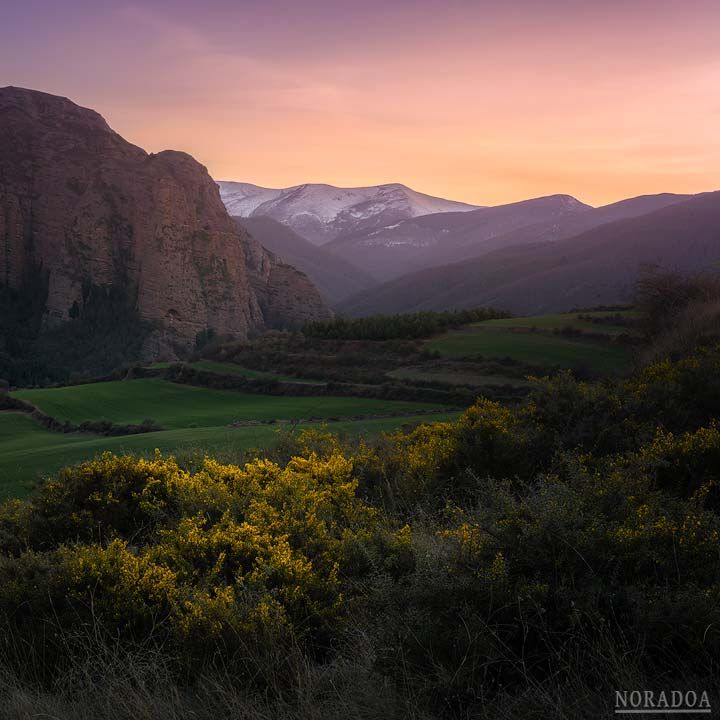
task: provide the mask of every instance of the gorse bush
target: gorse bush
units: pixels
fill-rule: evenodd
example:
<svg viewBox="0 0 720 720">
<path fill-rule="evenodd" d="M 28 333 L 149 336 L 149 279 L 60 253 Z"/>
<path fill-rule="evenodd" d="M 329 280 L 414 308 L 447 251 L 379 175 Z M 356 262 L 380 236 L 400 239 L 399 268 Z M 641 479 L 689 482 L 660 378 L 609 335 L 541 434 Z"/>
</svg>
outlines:
<svg viewBox="0 0 720 720">
<path fill-rule="evenodd" d="M 295 458 L 284 467 L 260 459 L 240 469 L 207 459 L 200 471 L 192 474 L 180 468 L 173 459 L 144 460 L 106 455 L 63 472 L 57 479 L 45 485 L 30 506 L 14 503 L 6 506 L 2 521 L 3 546 L 7 554 L 1 568 L 0 606 L 20 632 L 31 636 L 43 621 L 55 616 L 62 627 L 94 622 L 131 640 L 169 643 L 190 663 L 212 652 L 221 637 L 225 651 L 254 642 L 313 642 L 314 652 L 323 650 L 322 638 L 341 610 L 343 596 L 338 575 L 343 558 L 359 533 L 373 533 L 376 512 L 356 498 L 351 462 L 341 456 Z"/>
<path fill-rule="evenodd" d="M 529 403 L 512 409 L 481 398 L 455 422 L 434 423 L 387 435 L 380 442 L 347 444 L 318 429 L 285 437 L 273 460 L 260 458 L 240 468 L 207 458 L 191 472 L 171 458 L 103 457 L 63 471 L 26 502 L 6 502 L 0 514 L 0 610 L 5 622 L 4 670 L 25 681 L 54 688 L 67 671 L 67 657 L 78 627 L 127 652 L 150 651 L 164 659 L 167 682 L 187 683 L 216 669 L 247 699 L 257 692 L 268 702 L 324 703 L 338 691 L 317 689 L 342 665 L 355 680 L 343 688 L 345 711 L 362 718 L 373 696 L 388 699 L 382 717 L 494 717 L 513 698 L 525 698 L 525 707 L 506 716 L 599 717 L 598 692 L 611 700 L 613 688 L 696 683 L 716 689 L 720 646 L 720 425 L 720 351 L 705 349 L 682 361 L 658 363 L 625 380 L 599 384 L 579 383 L 567 374 L 537 382 Z M 353 694 L 351 685 L 365 688 L 364 700 Z"/>
</svg>

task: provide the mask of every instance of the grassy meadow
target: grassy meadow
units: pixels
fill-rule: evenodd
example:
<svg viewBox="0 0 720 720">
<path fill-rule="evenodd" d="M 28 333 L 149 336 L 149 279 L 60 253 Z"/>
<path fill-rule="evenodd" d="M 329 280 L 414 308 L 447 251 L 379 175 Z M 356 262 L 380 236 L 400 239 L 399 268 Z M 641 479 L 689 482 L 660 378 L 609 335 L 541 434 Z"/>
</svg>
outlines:
<svg viewBox="0 0 720 720">
<path fill-rule="evenodd" d="M 577 313 L 490 320 L 447 331 L 428 340 L 425 346 L 442 357 L 453 359 L 478 357 L 497 359 L 508 358 L 523 363 L 570 369 L 583 366 L 598 374 L 614 374 L 628 370 L 633 359 L 627 348 L 612 340 L 622 334 L 634 335 L 634 330 L 630 327 L 579 318 Z M 617 315 L 631 321 L 637 317 L 636 313 L 627 311 L 619 313 L 596 312 L 582 314 L 583 318 L 594 317 L 600 319 Z"/>
<path fill-rule="evenodd" d="M 271 396 L 183 385 L 156 378 L 149 378 L 50 388 L 17 390 L 12 395 L 33 405 L 54 418 L 78 424 L 87 420 L 108 420 L 118 424 L 138 424 L 149 417 L 166 429 L 157 432 L 111 437 L 77 433 L 59 433 L 44 429 L 27 415 L 15 412 L 0 412 L 0 498 L 23 496 L 38 478 L 52 473 L 65 466 L 89 459 L 102 452 L 152 454 L 155 450 L 186 455 L 204 453 L 238 459 L 247 450 L 268 448 L 278 441 L 280 425 L 264 424 L 230 427 L 233 422 L 266 423 L 289 421 L 329 421 L 333 432 L 366 435 L 392 430 L 406 422 L 416 422 L 422 419 L 419 411 L 436 410 L 440 407 L 427 403 L 351 397 L 301 397 Z M 401 417 L 371 417 L 396 414 Z"/>
<path fill-rule="evenodd" d="M 119 424 L 139 423 L 146 418 L 151 418 L 165 428 L 174 429 L 227 425 L 235 421 L 259 421 L 343 417 L 363 415 L 398 413 L 410 414 L 433 407 L 427 403 L 399 402 L 363 398 L 316 396 L 299 397 L 252 394 L 229 390 L 218 390 L 173 383 L 156 378 L 116 381 L 46 389 L 33 389 L 16 391 L 13 396 L 30 403 L 57 419 L 78 423 L 87 420 L 106 419 Z"/>
<path fill-rule="evenodd" d="M 206 454 L 239 462 L 246 451 L 270 449 L 280 438 L 281 426 L 261 425 L 241 427 L 215 426 L 179 429 L 125 436 L 105 437 L 76 433 L 63 434 L 44 429 L 23 413 L 0 412 L 0 500 L 26 496 L 38 480 L 64 467 L 90 459 L 105 451 L 121 454 L 130 453 L 149 456 L 156 450 L 185 457 Z M 326 425 L 327 430 L 342 436 L 367 437 L 395 430 L 401 425 L 445 420 L 455 418 L 458 413 L 449 412 L 426 415 L 409 415 L 398 418 L 381 418 L 362 420 L 342 420 Z M 286 432 L 294 432 L 293 428 L 283 426 Z M 315 427 L 315 425 L 300 425 L 296 427 Z"/>
</svg>

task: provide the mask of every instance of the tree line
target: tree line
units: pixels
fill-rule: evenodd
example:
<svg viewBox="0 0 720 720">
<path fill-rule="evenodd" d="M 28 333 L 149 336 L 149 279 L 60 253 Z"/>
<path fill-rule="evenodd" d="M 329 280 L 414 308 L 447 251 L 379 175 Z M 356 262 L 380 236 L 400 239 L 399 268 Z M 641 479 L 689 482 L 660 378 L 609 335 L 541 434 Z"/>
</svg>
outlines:
<svg viewBox="0 0 720 720">
<path fill-rule="evenodd" d="M 480 307 L 471 309 L 444 311 L 426 311 L 408 314 L 378 315 L 359 318 L 348 318 L 339 316 L 329 321 L 319 321 L 308 323 L 301 330 L 307 336 L 326 339 L 366 340 L 414 339 L 427 337 L 444 330 L 456 328 L 466 324 L 501 318 L 509 317 L 509 313 L 491 308 Z"/>
</svg>

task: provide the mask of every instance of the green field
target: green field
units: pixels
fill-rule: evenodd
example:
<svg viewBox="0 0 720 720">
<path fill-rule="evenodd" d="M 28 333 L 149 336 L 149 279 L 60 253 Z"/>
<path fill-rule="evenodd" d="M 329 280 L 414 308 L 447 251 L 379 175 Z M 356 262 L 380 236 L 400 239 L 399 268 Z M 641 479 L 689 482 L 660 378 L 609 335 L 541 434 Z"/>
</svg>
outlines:
<svg viewBox="0 0 720 720">
<path fill-rule="evenodd" d="M 434 406 L 425 403 L 346 397 L 319 396 L 297 397 L 251 394 L 228 390 L 216 390 L 168 382 L 160 379 L 153 378 L 99 383 L 56 388 L 14 391 L 13 396 L 30 403 L 57 419 L 79 423 L 85 420 L 109 420 L 119 424 L 138 423 L 149 417 L 167 429 L 175 429 L 226 425 L 237 420 L 259 420 L 342 417 L 399 412 L 409 414 Z"/>
<path fill-rule="evenodd" d="M 575 314 L 493 320 L 470 325 L 444 333 L 429 340 L 426 345 L 428 349 L 438 352 L 443 357 L 454 359 L 480 356 L 499 359 L 508 358 L 530 365 L 571 368 L 584 366 L 597 373 L 612 374 L 624 371 L 630 366 L 632 359 L 631 354 L 624 346 L 610 342 L 611 336 L 628 332 L 628 328 L 618 325 L 607 325 L 578 320 Z M 582 336 L 570 337 L 551 332 L 569 326 L 582 331 L 608 335 L 607 341 Z M 603 317 L 609 313 L 595 313 Z"/>
<path fill-rule="evenodd" d="M 536 328 L 542 331 L 560 330 L 567 327 L 590 333 L 614 336 L 622 334 L 637 335 L 638 331 L 633 325 L 618 325 L 578 318 L 579 314 L 586 318 L 595 318 L 599 319 L 619 316 L 631 322 L 640 318 L 640 313 L 632 311 L 609 312 L 605 311 L 595 311 L 580 313 L 561 313 L 538 316 L 500 319 L 485 321 L 480 325 L 493 328 Z"/>
<path fill-rule="evenodd" d="M 102 451 L 148 453 L 157 448 L 165 452 L 200 452 L 235 456 L 249 448 L 266 448 L 276 441 L 279 430 L 271 425 L 258 425 L 235 428 L 229 426 L 233 421 L 295 420 L 347 418 L 328 425 L 335 430 L 356 433 L 374 433 L 395 428 L 416 418 L 419 411 L 438 407 L 427 403 L 379 400 L 366 398 L 318 396 L 306 397 L 271 396 L 188 386 L 153 378 L 88 384 L 56 388 L 21 390 L 12 395 L 31 403 L 54 418 L 76 422 L 105 419 L 121 424 L 140 422 L 149 417 L 167 429 L 163 431 L 129 436 L 109 437 L 51 432 L 40 427 L 27 415 L 9 412 L 0 414 L 0 497 L 22 494 L 38 476 L 51 473 L 65 465 L 90 458 Z M 355 416 L 384 415 L 401 412 L 404 417 L 351 420 Z"/>
<path fill-rule="evenodd" d="M 156 448 L 166 453 L 187 454 L 198 452 L 225 457 L 236 456 L 251 448 L 269 448 L 276 442 L 281 431 L 277 426 L 265 425 L 234 428 L 225 426 L 181 429 L 117 437 L 101 437 L 74 433 L 65 434 L 48 431 L 39 426 L 26 414 L 0 411 L 0 499 L 24 496 L 39 478 L 52 473 L 65 466 L 89 459 L 102 452 L 152 454 Z M 368 436 L 393 430 L 406 423 L 439 421 L 456 417 L 458 412 L 404 417 L 333 422 L 326 426 L 331 432 Z M 321 425 L 309 424 L 297 427 L 324 427 Z M 289 432 L 290 427 L 285 424 L 284 429 Z"/>
<path fill-rule="evenodd" d="M 387 373 L 388 377 L 403 380 L 409 380 L 431 382 L 440 382 L 452 385 L 467 385 L 475 387 L 489 386 L 494 387 L 509 385 L 515 387 L 528 387 L 532 384 L 524 379 L 501 375 L 495 375 L 463 371 L 422 369 L 422 367 L 405 367 Z"/>
<path fill-rule="evenodd" d="M 256 370 L 244 367 L 234 363 L 227 363 L 210 360 L 199 360 L 189 363 L 185 363 L 190 367 L 197 370 L 205 371 L 223 375 L 235 375 L 245 377 L 251 379 L 258 379 L 277 380 L 283 382 L 288 382 L 318 385 L 325 385 L 323 381 L 302 379 L 287 375 L 280 375 L 272 372 Z M 171 367 L 171 363 L 155 363 L 150 367 L 162 369 Z"/>
</svg>

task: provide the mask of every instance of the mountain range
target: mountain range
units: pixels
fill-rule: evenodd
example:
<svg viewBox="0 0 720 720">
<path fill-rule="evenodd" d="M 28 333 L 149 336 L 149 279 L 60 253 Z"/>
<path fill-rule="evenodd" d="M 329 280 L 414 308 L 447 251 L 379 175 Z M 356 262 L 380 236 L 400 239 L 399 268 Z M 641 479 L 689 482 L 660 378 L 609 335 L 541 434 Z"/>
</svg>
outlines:
<svg viewBox="0 0 720 720">
<path fill-rule="evenodd" d="M 589 211 L 583 216 L 568 218 L 552 230 L 545 225 L 505 237 L 501 246 L 467 260 L 408 274 L 351 297 L 338 306 L 340 311 L 351 316 L 492 305 L 520 314 L 534 314 L 631 301 L 634 281 L 649 266 L 683 272 L 717 270 L 720 259 L 720 191 L 688 197 L 668 195 L 642 197 Z M 576 234 L 581 227 L 590 227 Z"/>
<path fill-rule="evenodd" d="M 567 218 L 580 215 L 591 208 L 570 196 L 554 195 L 493 207 L 482 208 L 467 212 L 446 212 L 416 217 L 382 228 L 341 236 L 325 246 L 334 253 L 355 264 L 379 280 L 386 280 L 416 270 L 457 261 L 494 247 L 496 240 L 518 229 L 543 223 L 556 226 Z"/>
<path fill-rule="evenodd" d="M 331 318 L 330 304 L 347 316 L 490 305 L 517 313 L 529 314 L 628 301 L 637 276 L 647 264 L 687 272 L 715 269 L 720 257 L 720 193 L 640 196 L 594 209 L 569 195 L 555 195 L 492 207 L 477 207 L 425 195 L 398 184 L 346 189 L 312 183 L 278 191 L 242 183 L 214 183 L 203 166 L 185 153 L 170 150 L 150 155 L 115 133 L 101 116 L 66 99 L 12 86 L 0 90 L 0 363 L 21 348 L 35 362 L 44 337 L 55 336 L 54 350 L 75 345 L 76 356 L 93 352 L 99 359 L 112 342 L 121 357 L 127 339 L 144 358 L 183 356 L 211 334 L 242 339 L 269 328 L 295 328 L 310 320 Z M 69 328 L 73 335 L 54 335 Z"/>
<path fill-rule="evenodd" d="M 372 276 L 323 247 L 315 245 L 306 240 L 289 227 L 272 218 L 260 216 L 248 218 L 234 218 L 239 227 L 247 231 L 266 248 L 274 253 L 284 261 L 306 274 L 329 302 L 334 304 L 352 295 L 375 285 L 376 281 Z"/>
<path fill-rule="evenodd" d="M 409 218 L 441 212 L 461 212 L 473 210 L 475 206 L 425 195 L 398 183 L 367 187 L 343 188 L 325 184 L 305 184 L 283 189 L 269 189 L 247 183 L 219 182 L 221 197 L 231 215 L 242 217 L 268 216 L 288 226 L 313 244 L 321 245 L 341 237 L 385 227 Z"/>
<path fill-rule="evenodd" d="M 273 195 L 272 208 L 267 197 L 254 195 L 241 210 L 253 215 L 237 222 L 248 227 L 261 243 L 307 273 L 340 314 L 358 315 L 467 307 L 490 304 L 515 312 L 530 313 L 628 301 L 637 275 L 650 265 L 693 271 L 708 269 L 720 255 L 715 243 L 713 210 L 716 196 L 712 194 L 696 196 L 665 193 L 637 197 L 594 208 L 568 195 L 553 195 L 497 206 L 418 215 L 377 227 L 386 220 L 387 206 L 366 222 L 338 233 L 336 187 L 315 185 L 289 199 L 293 212 L 286 205 L 287 195 Z M 317 220 L 327 217 L 328 231 L 309 237 L 274 218 L 260 216 L 269 210 L 281 217 L 300 218 L 306 209 Z M 666 222 L 672 229 L 672 236 L 662 232 Z M 677 224 L 672 219 L 690 214 Z"/>
</svg>

